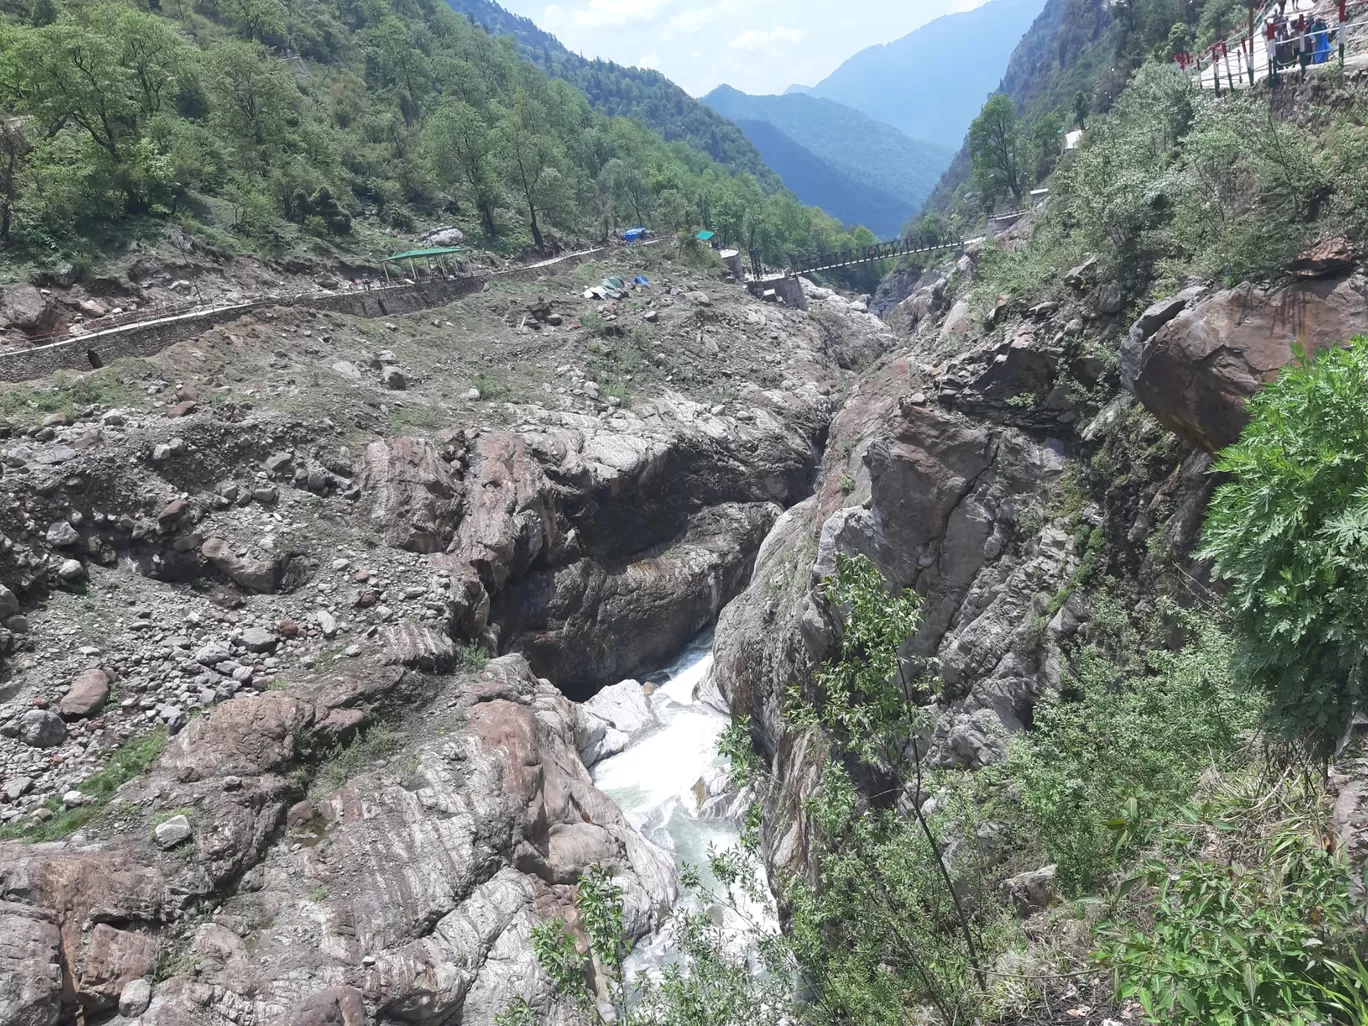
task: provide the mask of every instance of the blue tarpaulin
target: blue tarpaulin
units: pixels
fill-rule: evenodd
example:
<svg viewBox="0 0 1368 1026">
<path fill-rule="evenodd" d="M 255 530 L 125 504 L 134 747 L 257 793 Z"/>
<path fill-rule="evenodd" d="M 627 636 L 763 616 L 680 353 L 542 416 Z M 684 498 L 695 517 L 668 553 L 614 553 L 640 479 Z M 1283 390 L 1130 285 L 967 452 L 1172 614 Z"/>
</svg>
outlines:
<svg viewBox="0 0 1368 1026">
<path fill-rule="evenodd" d="M 631 242 L 639 240 L 646 235 L 647 229 L 643 227 L 636 227 L 624 232 L 621 237 L 623 241 Z"/>
<path fill-rule="evenodd" d="M 642 286 L 649 286 L 649 282 L 647 278 L 641 275 L 638 275 L 633 278 L 633 283 Z"/>
<path fill-rule="evenodd" d="M 701 242 L 707 242 L 713 239 L 715 235 L 715 233 L 711 231 L 701 231 L 696 234 L 696 239 Z"/>
</svg>

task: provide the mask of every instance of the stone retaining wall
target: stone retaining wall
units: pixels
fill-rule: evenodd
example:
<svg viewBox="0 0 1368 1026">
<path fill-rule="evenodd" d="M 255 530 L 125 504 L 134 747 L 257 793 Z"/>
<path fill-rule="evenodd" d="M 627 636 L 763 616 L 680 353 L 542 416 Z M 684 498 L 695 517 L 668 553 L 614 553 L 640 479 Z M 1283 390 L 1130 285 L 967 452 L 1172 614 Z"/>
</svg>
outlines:
<svg viewBox="0 0 1368 1026">
<path fill-rule="evenodd" d="M 397 316 L 442 307 L 484 288 L 489 283 L 503 281 L 532 281 L 601 257 L 605 250 L 599 249 L 565 256 L 554 262 L 501 272 L 480 274 L 355 292 L 265 298 L 244 303 L 78 335 L 42 346 L 0 351 L 0 381 L 19 382 L 44 377 L 59 369 L 88 370 L 124 357 L 152 356 L 171 345 L 195 338 L 211 327 L 230 322 L 257 309 L 282 306 L 302 307 L 364 317 Z"/>
</svg>

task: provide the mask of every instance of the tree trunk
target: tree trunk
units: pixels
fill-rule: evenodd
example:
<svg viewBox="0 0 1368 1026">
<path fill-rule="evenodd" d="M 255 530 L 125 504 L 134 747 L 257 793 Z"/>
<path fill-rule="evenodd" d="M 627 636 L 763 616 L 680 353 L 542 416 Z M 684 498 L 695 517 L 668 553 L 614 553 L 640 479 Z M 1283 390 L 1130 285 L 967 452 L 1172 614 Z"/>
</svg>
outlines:
<svg viewBox="0 0 1368 1026">
<path fill-rule="evenodd" d="M 482 221 L 486 234 L 490 238 L 494 238 L 496 234 L 496 228 L 492 206 L 491 202 L 485 198 L 478 201 L 478 206 Z"/>
<path fill-rule="evenodd" d="M 533 234 L 535 246 L 539 252 L 544 251 L 545 245 L 543 237 L 538 224 L 535 204 L 529 203 L 530 219 L 530 226 Z"/>
</svg>

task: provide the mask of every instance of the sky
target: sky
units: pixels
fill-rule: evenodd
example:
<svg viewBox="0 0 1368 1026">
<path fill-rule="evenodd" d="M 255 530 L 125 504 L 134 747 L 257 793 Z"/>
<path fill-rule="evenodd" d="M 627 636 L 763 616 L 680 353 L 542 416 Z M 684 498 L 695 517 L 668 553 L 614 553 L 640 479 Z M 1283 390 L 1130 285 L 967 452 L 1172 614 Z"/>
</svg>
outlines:
<svg viewBox="0 0 1368 1026">
<path fill-rule="evenodd" d="M 870 45 L 896 40 L 938 16 L 977 7 L 985 0 L 554 0 L 498 0 L 506 9 L 530 18 L 540 27 L 556 35 L 570 50 L 632 66 L 656 68 L 696 97 L 724 83 L 751 94 L 782 93 L 790 84 L 813 86 L 853 54 Z"/>
</svg>

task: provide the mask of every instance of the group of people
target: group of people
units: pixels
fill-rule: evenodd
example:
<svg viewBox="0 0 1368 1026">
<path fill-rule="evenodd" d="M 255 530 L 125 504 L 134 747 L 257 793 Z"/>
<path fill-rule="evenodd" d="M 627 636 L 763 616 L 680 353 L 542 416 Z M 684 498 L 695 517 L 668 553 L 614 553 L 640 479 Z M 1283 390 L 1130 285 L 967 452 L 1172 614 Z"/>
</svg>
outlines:
<svg viewBox="0 0 1368 1026">
<path fill-rule="evenodd" d="M 1332 40 L 1335 34 L 1322 16 L 1299 13 L 1295 19 L 1289 19 L 1285 13 L 1286 0 L 1282 0 L 1278 5 L 1278 12 L 1265 21 L 1263 33 L 1271 76 L 1276 76 L 1279 70 L 1300 65 L 1302 78 L 1311 64 L 1321 64 L 1329 61 L 1332 53 Z"/>
<path fill-rule="evenodd" d="M 1282 70 L 1300 65 L 1302 80 L 1311 64 L 1324 64 L 1331 60 L 1341 30 L 1332 27 L 1320 13 L 1299 12 L 1290 19 L 1286 12 L 1287 0 L 1277 0 L 1276 10 L 1267 17 L 1258 33 L 1264 40 L 1268 62 L 1268 76 L 1276 83 Z M 1192 54 L 1185 43 L 1180 41 L 1172 58 L 1181 68 L 1188 69 L 1210 67 L 1217 93 L 1221 92 L 1221 66 L 1225 68 L 1232 89 L 1236 73 L 1243 76 L 1244 70 L 1235 72 L 1232 63 L 1249 69 L 1251 83 L 1254 77 L 1252 66 L 1253 51 L 1247 48 L 1251 40 L 1245 38 L 1236 45 L 1233 54 L 1223 39 L 1210 46 L 1210 65 L 1200 56 Z M 1340 25 L 1345 22 L 1346 0 L 1339 0 Z"/>
</svg>

